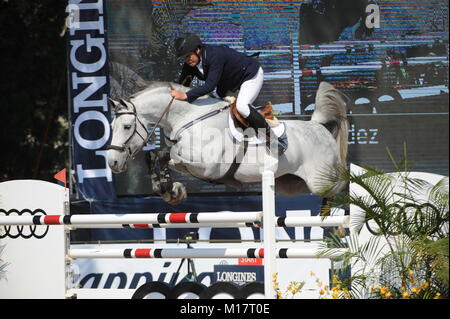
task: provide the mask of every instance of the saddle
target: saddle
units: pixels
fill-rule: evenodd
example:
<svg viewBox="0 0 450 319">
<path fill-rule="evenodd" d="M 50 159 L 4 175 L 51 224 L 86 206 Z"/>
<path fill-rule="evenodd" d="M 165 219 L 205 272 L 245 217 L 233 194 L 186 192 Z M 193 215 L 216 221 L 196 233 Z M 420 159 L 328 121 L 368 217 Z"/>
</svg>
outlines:
<svg viewBox="0 0 450 319">
<path fill-rule="evenodd" d="M 255 108 L 263 115 L 270 127 L 273 127 L 278 126 L 279 122 L 273 114 L 272 109 L 273 111 L 273 107 L 270 101 L 267 105 Z M 247 121 L 242 117 L 238 111 L 236 106 L 236 102 L 234 101 L 231 105 L 230 111 L 235 127 L 238 127 L 244 130 L 245 129 L 249 127 L 249 125 Z"/>
<path fill-rule="evenodd" d="M 243 146 L 239 148 L 239 154 L 236 155 L 234 160 L 229 169 L 222 177 L 214 181 L 213 183 L 224 184 L 237 189 L 242 187 L 242 183 L 235 179 L 234 176 L 238 169 L 241 163 L 238 159 L 243 159 L 249 146 L 252 146 L 260 144 L 266 144 L 265 140 L 260 141 L 259 136 L 254 136 L 251 138 L 246 138 L 242 131 L 240 132 L 236 129 L 240 128 L 244 130 L 248 128 L 249 124 L 240 114 L 237 110 L 235 97 L 227 97 L 225 100 L 229 102 L 230 110 L 228 119 L 229 123 L 229 130 L 234 143 L 239 143 Z M 287 147 L 286 123 L 280 123 L 273 113 L 273 107 L 270 102 L 265 106 L 256 108 L 264 117 L 266 121 L 273 130 L 273 131 L 278 138 L 284 141 L 284 142 Z"/>
</svg>

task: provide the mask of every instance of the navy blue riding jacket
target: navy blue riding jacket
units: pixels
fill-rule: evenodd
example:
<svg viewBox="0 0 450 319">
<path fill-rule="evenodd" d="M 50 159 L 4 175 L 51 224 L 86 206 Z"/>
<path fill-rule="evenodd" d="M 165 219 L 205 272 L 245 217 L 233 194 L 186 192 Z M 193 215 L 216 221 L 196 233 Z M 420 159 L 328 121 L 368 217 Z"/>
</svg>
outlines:
<svg viewBox="0 0 450 319">
<path fill-rule="evenodd" d="M 217 94 L 223 98 L 228 91 L 235 91 L 240 88 L 243 82 L 252 78 L 257 74 L 260 66 L 259 62 L 256 58 L 250 57 L 233 49 L 223 45 L 203 45 L 201 52 L 201 61 L 204 73 L 203 76 L 197 67 L 190 67 L 188 64 L 184 63 L 181 74 L 179 79 L 179 83 L 188 78 L 184 85 L 189 87 L 190 81 L 189 76 L 196 77 L 206 82 L 201 86 L 197 87 L 186 92 L 188 98 L 187 101 L 192 102 L 199 97 L 208 94 L 217 88 Z"/>
</svg>

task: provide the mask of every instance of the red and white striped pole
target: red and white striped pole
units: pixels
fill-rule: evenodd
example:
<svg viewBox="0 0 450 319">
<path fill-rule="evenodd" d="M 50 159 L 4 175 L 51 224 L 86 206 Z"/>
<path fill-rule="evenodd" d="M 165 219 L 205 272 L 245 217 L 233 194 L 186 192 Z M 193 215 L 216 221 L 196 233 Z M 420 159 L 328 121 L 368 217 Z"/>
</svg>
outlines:
<svg viewBox="0 0 450 319">
<path fill-rule="evenodd" d="M 105 249 L 101 248 L 95 249 L 70 249 L 67 256 L 74 259 L 81 258 L 85 258 L 89 259 L 94 258 L 111 259 L 134 258 L 166 259 L 175 258 L 212 258 L 265 258 L 265 266 L 268 259 L 265 249 L 260 247 L 253 248 L 160 248 L 139 248 L 117 249 Z M 349 251 L 345 248 L 339 249 L 335 249 L 327 255 L 319 255 L 320 249 L 277 248 L 274 252 L 274 258 L 281 258 L 285 259 L 298 258 L 314 259 L 318 258 L 323 259 L 338 257 Z M 269 293 L 268 297 L 273 298 L 274 294 L 272 284 L 272 277 L 270 273 Z"/>
<path fill-rule="evenodd" d="M 261 226 L 262 220 L 262 212 L 249 213 L 243 212 L 233 212 L 224 214 L 222 213 L 187 213 L 149 214 L 132 214 L 120 215 L 102 214 L 68 215 L 10 216 L 0 216 L 0 226 L 5 225 L 21 225 L 25 226 L 40 225 L 67 225 L 76 228 L 171 228 L 203 227 L 219 228 L 242 227 L 257 227 Z M 273 217 L 275 220 L 275 227 L 331 227 L 342 226 L 349 229 L 349 216 L 331 216 L 323 217 L 319 216 L 281 217 Z M 195 216 L 198 222 L 192 222 Z M 133 220 L 135 223 L 128 223 Z"/>
<path fill-rule="evenodd" d="M 76 225 L 121 224 L 119 225 L 128 224 L 197 224 L 206 223 L 210 224 L 233 223 L 250 223 L 257 222 L 262 220 L 262 212 L 247 212 L 243 213 L 227 212 L 220 212 L 216 213 L 160 213 L 138 214 L 102 214 L 70 215 L 45 215 L 33 216 L 29 215 L 15 216 L 0 216 L 0 225 Z"/>
</svg>

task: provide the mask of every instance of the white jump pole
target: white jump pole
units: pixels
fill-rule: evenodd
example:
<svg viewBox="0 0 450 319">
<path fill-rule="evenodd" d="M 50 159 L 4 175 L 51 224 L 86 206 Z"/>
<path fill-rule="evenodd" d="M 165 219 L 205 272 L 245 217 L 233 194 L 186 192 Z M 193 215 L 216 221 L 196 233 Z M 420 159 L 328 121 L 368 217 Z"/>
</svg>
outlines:
<svg viewBox="0 0 450 319">
<path fill-rule="evenodd" d="M 165 248 L 161 249 L 153 248 L 143 248 L 135 249 L 131 248 L 127 249 L 105 249 L 100 248 L 96 249 L 71 249 L 69 252 L 69 258 L 112 258 L 116 259 L 121 258 L 183 258 L 248 258 L 258 258 L 262 257 L 264 253 L 262 248 L 248 249 L 236 248 L 238 249 L 220 248 Z"/>
<path fill-rule="evenodd" d="M 169 217 L 164 216 L 164 220 L 170 220 L 167 224 L 160 219 L 155 223 L 148 223 L 148 221 L 154 221 L 159 217 L 146 214 L 129 214 L 123 215 L 101 214 L 77 215 L 52 215 L 30 216 L 0 216 L 0 226 L 5 225 L 21 225 L 25 226 L 40 225 L 66 225 L 75 228 L 185 228 L 221 228 L 244 227 L 259 227 L 262 223 L 262 212 L 254 212 L 244 213 L 197 213 L 198 222 L 188 222 L 191 215 L 186 215 L 186 213 L 175 213 L 167 214 Z M 342 226 L 349 229 L 349 224 L 350 216 L 329 216 L 325 217 L 317 216 L 302 216 L 300 217 L 275 217 L 275 227 L 331 227 Z M 135 223 L 125 223 L 125 221 L 135 221 Z M 205 221 L 210 219 L 210 223 Z"/>
<path fill-rule="evenodd" d="M 276 257 L 275 226 L 275 184 L 274 173 L 266 169 L 262 174 L 262 195 L 263 217 L 264 254 L 264 293 L 266 299 L 275 299 L 275 293 L 272 282 L 273 276 L 276 272 Z"/>
<path fill-rule="evenodd" d="M 65 225 L 72 228 L 128 228 L 143 229 L 148 228 L 152 229 L 157 228 L 230 228 L 253 227 L 262 227 L 262 220 L 255 220 L 252 224 L 251 222 L 217 223 L 203 223 L 157 224 L 72 224 Z M 345 228 L 349 228 L 350 216 L 328 216 L 324 217 L 320 216 L 300 216 L 298 217 L 275 217 L 275 227 L 333 227 L 342 226 Z"/>
<path fill-rule="evenodd" d="M 276 223 L 275 227 L 333 227 L 342 226 L 345 228 L 349 228 L 350 216 L 300 216 L 298 217 L 276 217 Z"/>
<path fill-rule="evenodd" d="M 96 248 L 98 249 L 70 249 L 67 256 L 74 259 L 81 258 L 85 258 L 89 259 L 94 258 L 108 259 L 137 258 L 165 259 L 176 258 L 239 258 L 264 258 L 267 262 L 267 256 L 263 248 L 259 247 L 253 248 L 164 248 L 160 249 L 156 248 L 144 248 L 112 249 Z M 341 256 L 349 250 L 345 248 L 339 249 L 335 249 L 327 255 L 319 255 L 320 249 L 279 248 L 275 250 L 274 258 L 293 259 L 327 259 Z M 269 296 L 273 298 L 273 289 L 269 284 L 270 290 Z M 270 278 L 270 284 L 272 283 L 272 278 Z"/>
<path fill-rule="evenodd" d="M 174 213 L 160 214 L 156 213 L 150 214 L 108 214 L 64 215 L 18 216 L 0 216 L 0 225 L 73 225 L 122 224 L 195 224 L 206 223 L 210 224 L 245 223 L 251 223 L 262 220 L 262 212 L 249 212 L 243 213 L 219 212 L 217 213 Z"/>
<path fill-rule="evenodd" d="M 208 223 L 205 224 L 201 223 L 194 224 L 192 223 L 186 224 L 188 223 L 184 224 L 97 224 L 93 225 L 85 224 L 76 224 L 64 225 L 72 229 L 86 229 L 90 228 L 97 229 L 95 228 L 112 229 L 125 229 L 129 228 L 134 229 L 150 229 L 163 228 L 176 229 L 199 228 L 243 228 L 260 227 L 260 225 L 252 223 L 214 223 L 216 224 Z"/>
</svg>

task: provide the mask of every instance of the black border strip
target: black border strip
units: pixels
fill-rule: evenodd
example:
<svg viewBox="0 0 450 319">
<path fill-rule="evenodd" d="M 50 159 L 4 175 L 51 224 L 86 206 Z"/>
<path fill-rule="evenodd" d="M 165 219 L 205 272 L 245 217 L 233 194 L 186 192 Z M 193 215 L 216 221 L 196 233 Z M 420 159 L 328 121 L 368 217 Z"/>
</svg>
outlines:
<svg viewBox="0 0 450 319">
<path fill-rule="evenodd" d="M 190 213 L 189 217 L 189 221 L 192 223 L 199 223 L 198 218 L 198 213 Z"/>
<path fill-rule="evenodd" d="M 132 258 L 131 251 L 132 253 L 132 249 L 125 249 L 123 253 L 123 256 L 126 258 Z"/>
<path fill-rule="evenodd" d="M 166 223 L 165 219 L 166 215 L 165 213 L 159 213 L 157 217 L 158 224 L 159 223 Z"/>
<path fill-rule="evenodd" d="M 277 220 L 277 225 L 281 227 L 286 227 L 285 221 L 286 219 L 286 217 L 284 216 L 280 217 L 278 217 Z"/>
<path fill-rule="evenodd" d="M 250 249 L 248 249 L 247 252 L 247 257 L 250 258 L 261 258 L 258 256 L 256 256 L 256 249 L 252 248 Z"/>
<path fill-rule="evenodd" d="M 279 258 L 288 258 L 287 253 L 288 249 L 286 248 L 281 248 L 283 249 L 279 249 L 279 254 L 278 252 Z"/>
<path fill-rule="evenodd" d="M 154 251 L 153 256 L 154 254 L 154 258 L 162 258 L 162 250 L 164 249 L 156 249 L 152 250 Z"/>
<path fill-rule="evenodd" d="M 34 225 L 41 225 L 40 218 L 41 217 L 43 216 L 41 215 L 37 216 L 33 216 L 32 221 Z"/>
<path fill-rule="evenodd" d="M 68 225 L 72 224 L 71 223 L 71 216 L 69 215 L 65 215 L 63 218 L 63 224 Z"/>
</svg>

